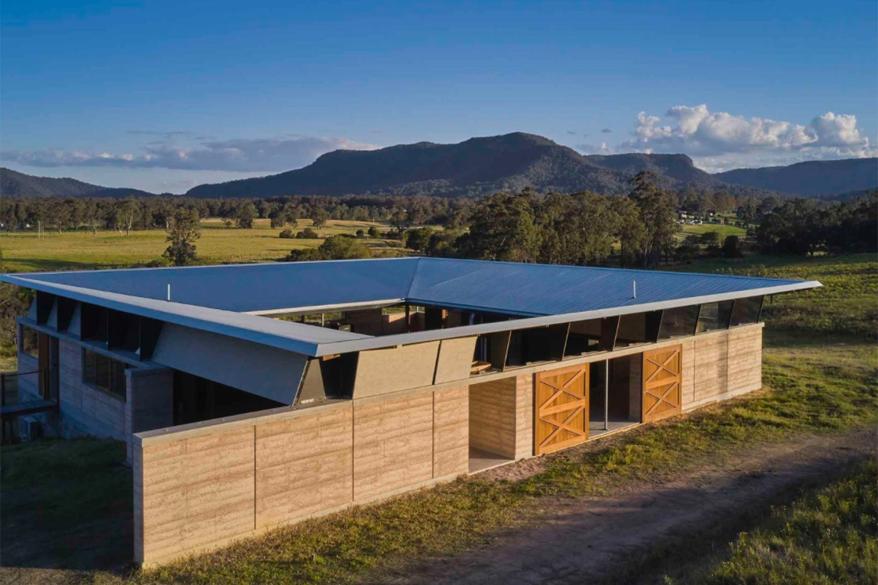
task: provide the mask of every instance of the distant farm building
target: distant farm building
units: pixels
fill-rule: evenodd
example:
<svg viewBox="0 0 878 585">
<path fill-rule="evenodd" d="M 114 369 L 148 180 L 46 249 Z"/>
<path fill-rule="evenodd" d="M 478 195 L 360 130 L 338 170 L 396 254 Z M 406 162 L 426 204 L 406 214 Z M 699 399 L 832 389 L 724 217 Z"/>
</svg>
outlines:
<svg viewBox="0 0 878 585">
<path fill-rule="evenodd" d="M 37 292 L 27 315 L 19 319 L 19 369 L 40 372 L 28 382 L 20 380 L 21 403 L 57 405 L 41 416 L 47 432 L 104 436 L 127 442 L 134 477 L 135 559 L 151 565 L 304 519 L 383 498 L 523 458 L 550 453 L 644 423 L 649 423 L 761 388 L 762 335 L 761 310 L 765 296 L 816 287 L 820 283 L 732 276 L 425 258 L 388 259 L 3 275 L 0 279 Z"/>
</svg>

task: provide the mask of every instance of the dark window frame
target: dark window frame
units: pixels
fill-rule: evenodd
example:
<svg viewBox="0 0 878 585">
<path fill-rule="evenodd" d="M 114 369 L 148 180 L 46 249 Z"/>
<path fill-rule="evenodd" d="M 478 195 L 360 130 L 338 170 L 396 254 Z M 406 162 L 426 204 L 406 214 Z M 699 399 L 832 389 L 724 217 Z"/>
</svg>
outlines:
<svg viewBox="0 0 878 585">
<path fill-rule="evenodd" d="M 88 387 L 113 397 L 123 402 L 127 400 L 125 369 L 131 367 L 124 362 L 114 359 L 87 347 L 82 347 L 81 360 L 81 375 L 82 383 Z"/>
<path fill-rule="evenodd" d="M 755 324 L 760 322 L 765 301 L 765 295 L 760 296 L 748 297 L 740 298 L 735 300 L 731 312 L 729 322 L 731 327 L 735 327 Z M 740 307 L 749 302 L 754 304 L 758 301 L 758 307 L 756 308 L 755 315 L 751 320 L 741 320 Z"/>
<path fill-rule="evenodd" d="M 714 331 L 725 330 L 729 329 L 734 309 L 735 301 L 719 301 L 710 303 L 704 303 L 700 305 L 698 318 L 696 322 L 695 334 L 708 333 Z M 712 305 L 717 305 L 715 326 L 712 321 L 708 321 L 706 316 L 705 309 Z"/>
</svg>

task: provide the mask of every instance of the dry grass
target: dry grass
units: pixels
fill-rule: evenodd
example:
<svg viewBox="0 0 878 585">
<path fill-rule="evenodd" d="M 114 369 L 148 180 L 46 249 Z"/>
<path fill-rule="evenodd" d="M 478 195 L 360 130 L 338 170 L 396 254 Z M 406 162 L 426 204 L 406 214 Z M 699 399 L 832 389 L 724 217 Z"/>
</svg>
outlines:
<svg viewBox="0 0 878 585">
<path fill-rule="evenodd" d="M 164 230 L 133 231 L 127 236 L 116 231 L 100 231 L 94 236 L 89 232 L 45 232 L 40 238 L 33 232 L 0 233 L 0 249 L 3 261 L 3 271 L 11 272 L 124 267 L 145 264 L 159 260 L 166 246 Z M 282 229 L 270 227 L 268 220 L 256 220 L 253 229 L 226 228 L 221 220 L 209 218 L 203 221 L 202 235 L 197 244 L 199 262 L 207 264 L 281 260 L 293 249 L 315 248 L 323 242 L 322 238 L 343 233 L 353 234 L 359 229 L 367 231 L 372 225 L 386 231 L 387 226 L 371 222 L 328 220 L 327 225 L 317 230 L 321 239 L 282 239 L 277 236 Z M 391 242 L 368 238 L 363 241 L 373 250 L 390 253 L 399 250 L 390 246 Z M 300 220 L 293 231 L 299 230 L 311 224 L 311 220 Z"/>
</svg>

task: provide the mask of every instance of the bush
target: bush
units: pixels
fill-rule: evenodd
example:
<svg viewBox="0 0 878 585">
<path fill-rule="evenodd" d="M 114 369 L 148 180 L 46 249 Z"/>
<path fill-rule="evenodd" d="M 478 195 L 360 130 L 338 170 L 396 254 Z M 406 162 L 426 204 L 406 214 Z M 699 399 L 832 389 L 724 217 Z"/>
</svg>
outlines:
<svg viewBox="0 0 878 585">
<path fill-rule="evenodd" d="M 307 226 L 304 230 L 298 232 L 295 237 L 298 239 L 319 239 L 320 236 L 318 234 L 315 230 Z"/>
<path fill-rule="evenodd" d="M 381 232 L 379 230 L 376 226 L 370 226 L 368 230 L 368 233 L 369 237 L 373 238 L 377 238 L 381 236 Z"/>
<path fill-rule="evenodd" d="M 338 235 L 327 238 L 317 249 L 297 250 L 292 250 L 289 254 L 286 260 L 291 261 L 303 261 L 345 259 L 367 258 L 371 256 L 371 251 L 364 244 L 349 236 Z"/>
<path fill-rule="evenodd" d="M 356 231 L 356 237 L 359 238 L 363 238 L 365 237 L 365 233 L 364 230 L 360 229 L 359 229 L 357 230 Z"/>
<path fill-rule="evenodd" d="M 285 239 L 291 239 L 295 237 L 296 237 L 293 233 L 291 229 L 288 228 L 283 230 L 279 233 L 279 237 Z"/>
</svg>

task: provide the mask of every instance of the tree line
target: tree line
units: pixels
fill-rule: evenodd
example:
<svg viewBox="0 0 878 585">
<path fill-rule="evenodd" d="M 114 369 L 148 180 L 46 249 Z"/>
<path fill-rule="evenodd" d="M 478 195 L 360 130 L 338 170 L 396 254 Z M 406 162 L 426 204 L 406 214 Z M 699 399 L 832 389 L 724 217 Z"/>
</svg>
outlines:
<svg viewBox="0 0 878 585">
<path fill-rule="evenodd" d="M 116 230 L 123 233 L 145 229 L 167 229 L 176 211 L 181 208 L 196 212 L 200 218 L 214 217 L 225 220 L 229 227 L 251 228 L 256 218 L 269 219 L 272 227 L 282 227 L 301 219 L 313 219 L 318 226 L 329 219 L 385 222 L 398 228 L 426 223 L 451 226 L 463 225 L 475 200 L 419 196 L 373 197 L 296 197 L 243 199 L 209 199 L 172 196 L 116 199 L 110 198 L 22 198 L 0 197 L 0 229 L 11 231 L 42 229 L 48 231 L 91 230 Z"/>
<path fill-rule="evenodd" d="M 762 253 L 807 254 L 822 252 L 875 251 L 878 246 L 878 190 L 847 201 L 726 195 L 689 190 L 676 193 L 661 189 L 651 174 L 642 173 L 633 178 L 628 196 L 606 196 L 587 192 L 572 194 L 540 194 L 526 189 L 516 193 L 498 193 L 482 199 L 417 196 L 371 197 L 291 197 L 264 199 L 207 199 L 176 197 L 154 197 L 134 199 L 28 199 L 0 198 L 0 223 L 4 230 L 35 229 L 38 224 L 45 230 L 112 229 L 125 233 L 140 229 L 166 229 L 169 233 L 168 261 L 183 264 L 194 260 L 199 218 L 216 217 L 224 219 L 229 227 L 251 228 L 256 218 L 269 219 L 272 226 L 293 237 L 292 231 L 282 229 L 300 219 L 311 219 L 318 228 L 330 218 L 388 223 L 394 230 L 382 236 L 401 238 L 407 247 L 427 255 L 570 264 L 608 264 L 653 266 L 665 259 L 687 260 L 703 249 L 730 257 L 740 256 L 743 244 L 735 235 L 721 240 L 715 232 L 678 238 L 680 212 L 709 214 L 726 212 L 737 224 L 748 228 L 748 241 Z M 315 250 L 290 253 L 289 260 L 353 257 L 370 254 L 367 246 L 338 238 Z"/>
</svg>

